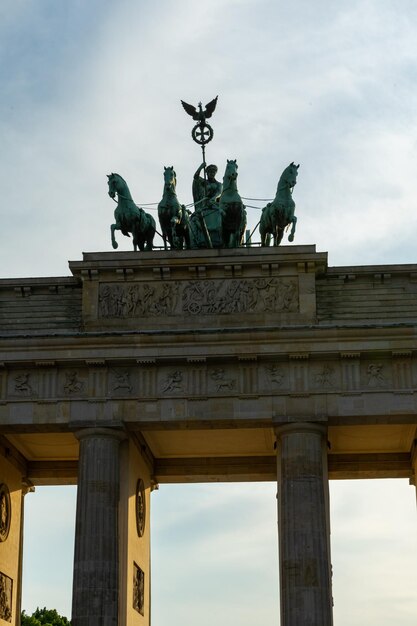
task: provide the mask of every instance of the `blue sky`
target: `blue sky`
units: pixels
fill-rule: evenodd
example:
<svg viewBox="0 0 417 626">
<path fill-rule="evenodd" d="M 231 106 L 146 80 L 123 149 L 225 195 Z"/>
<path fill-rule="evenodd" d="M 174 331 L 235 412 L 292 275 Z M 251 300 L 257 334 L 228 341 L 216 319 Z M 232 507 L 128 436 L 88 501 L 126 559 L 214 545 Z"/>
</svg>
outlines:
<svg viewBox="0 0 417 626">
<path fill-rule="evenodd" d="M 163 166 L 174 165 L 178 175 L 178 197 L 185 205 L 191 201 L 191 177 L 201 161 L 200 151 L 190 138 L 192 121 L 180 107 L 180 98 L 195 104 L 220 96 L 212 122 L 215 135 L 207 150 L 207 160 L 218 164 L 221 176 L 227 158 L 238 159 L 240 195 L 253 198 L 272 198 L 281 172 L 292 160 L 301 164 L 294 194 L 298 224 L 294 244 L 316 244 L 318 250 L 329 252 L 329 265 L 416 263 L 417 203 L 417 58 L 417 5 L 414 0 L 292 0 L 213 0 L 201 4 L 190 0 L 88 0 L 2 0 L 0 7 L 0 133 L 2 150 L 1 185 L 0 277 L 68 275 L 68 260 L 79 260 L 83 251 L 111 251 L 110 234 L 114 205 L 107 194 L 106 174 L 114 171 L 124 176 L 137 203 L 158 202 L 162 196 Z M 191 566 L 182 568 L 177 591 L 166 577 L 168 571 L 177 574 L 182 555 L 171 544 L 179 522 L 166 511 L 192 504 L 186 526 L 195 551 L 200 545 L 220 560 L 199 569 L 202 591 L 218 584 L 219 599 L 211 602 L 217 623 L 253 624 L 253 610 L 262 607 L 264 624 L 277 624 L 276 569 L 276 520 L 274 486 L 231 485 L 212 496 L 216 487 L 163 487 L 154 497 L 154 625 L 182 623 L 188 585 L 197 577 Z M 395 620 L 405 626 L 416 623 L 417 602 L 410 584 L 415 573 L 415 493 L 405 482 L 337 484 L 332 488 L 336 625 L 386 626 Z M 44 556 L 58 550 L 44 549 L 40 567 L 54 575 L 40 587 L 49 594 L 39 602 L 69 613 L 69 582 L 60 582 L 61 563 L 49 564 Z M 226 517 L 240 537 L 253 528 L 249 547 L 242 538 L 240 554 L 224 554 L 226 532 L 203 526 L 201 519 L 216 517 L 218 501 L 235 503 Z M 32 537 L 45 526 L 45 514 L 37 523 L 28 503 L 27 559 L 24 602 L 29 610 L 39 595 L 40 565 L 30 570 Z M 49 497 L 51 521 L 58 498 L 67 523 L 73 523 L 73 500 L 66 490 Z M 193 595 L 200 626 L 210 619 L 205 592 Z M 259 563 L 248 571 L 245 549 L 259 549 Z M 248 209 L 249 228 L 256 226 L 263 202 L 252 202 L 260 209 Z M 70 546 L 71 530 L 60 526 L 60 545 Z M 117 235 L 121 250 L 131 250 L 131 240 Z M 245 520 L 232 514 L 250 509 L 254 516 Z M 37 503 L 43 496 L 41 490 L 26 499 Z M 233 587 L 236 571 L 244 576 Z M 397 511 L 403 512 L 400 519 L 390 518 Z M 200 527 L 205 539 L 197 539 Z M 272 524 L 263 528 L 264 517 Z"/>
</svg>

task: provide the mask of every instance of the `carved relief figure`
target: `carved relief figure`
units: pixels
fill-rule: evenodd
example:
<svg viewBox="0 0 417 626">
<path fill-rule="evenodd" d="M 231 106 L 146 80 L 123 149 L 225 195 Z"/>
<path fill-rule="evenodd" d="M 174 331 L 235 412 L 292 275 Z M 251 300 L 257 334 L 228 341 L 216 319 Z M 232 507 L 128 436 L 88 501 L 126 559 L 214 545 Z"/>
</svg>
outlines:
<svg viewBox="0 0 417 626">
<path fill-rule="evenodd" d="M 113 386 L 113 391 L 121 390 L 122 391 L 126 391 L 131 394 L 132 390 L 132 386 L 130 380 L 130 373 L 126 371 L 113 371 L 116 380 Z"/>
<path fill-rule="evenodd" d="M 367 371 L 368 379 L 368 386 L 372 388 L 381 387 L 386 384 L 386 380 L 382 372 L 383 368 L 383 365 L 379 363 L 380 364 L 372 364 L 368 365 Z"/>
<path fill-rule="evenodd" d="M 78 378 L 78 374 L 75 370 L 70 372 L 66 372 L 66 382 L 64 385 L 64 390 L 65 394 L 69 395 L 82 392 L 84 388 L 84 382 Z"/>
<path fill-rule="evenodd" d="M 136 516 L 137 532 L 139 537 L 142 537 L 144 533 L 146 518 L 146 507 L 145 492 L 144 483 L 142 479 L 137 480 L 136 495 Z"/>
<path fill-rule="evenodd" d="M 236 381 L 234 379 L 226 378 L 224 369 L 218 368 L 220 369 L 213 370 L 210 375 L 215 382 L 217 391 L 228 390 L 234 390 Z"/>
<path fill-rule="evenodd" d="M 22 374 L 15 377 L 15 392 L 25 395 L 33 395 L 33 389 L 29 383 L 30 373 L 27 372 Z"/>
<path fill-rule="evenodd" d="M 109 285 L 103 285 L 99 293 L 99 309 L 101 312 L 102 317 L 108 317 L 110 314 L 110 305 L 109 307 L 111 296 L 111 291 Z"/>
<path fill-rule="evenodd" d="M 164 283 L 159 290 L 158 297 L 154 303 L 154 307 L 152 311 L 159 315 L 166 315 L 171 313 L 175 309 L 176 299 L 176 293 L 177 287 L 176 283 Z"/>
<path fill-rule="evenodd" d="M 275 383 L 278 387 L 282 385 L 285 377 L 284 372 L 278 366 L 272 365 L 273 366 L 266 367 L 267 372 L 270 383 Z"/>
<path fill-rule="evenodd" d="M 317 385 L 323 387 L 333 387 L 333 369 L 325 365 L 317 374 L 315 378 Z"/>
<path fill-rule="evenodd" d="M 181 371 L 177 370 L 177 371 L 173 372 L 167 376 L 163 385 L 162 390 L 163 393 L 173 391 L 183 391 L 183 386 L 182 382 L 183 378 L 183 375 Z"/>
<path fill-rule="evenodd" d="M 152 286 L 147 283 L 139 283 L 126 287 L 126 285 L 101 285 L 99 295 L 99 313 L 101 317 L 119 317 L 123 318 L 128 317 L 135 317 L 147 315 L 173 315 L 176 306 L 178 289 L 177 283 L 173 282 L 167 282 L 154 286 Z"/>
<path fill-rule="evenodd" d="M 270 279 L 260 279 L 257 281 L 257 285 L 259 292 L 264 304 L 264 310 L 273 312 L 278 311 L 287 311 L 294 310 L 296 290 L 296 286 L 294 281 L 286 282 L 281 281 L 276 278 L 272 278 Z"/>
<path fill-rule="evenodd" d="M 99 315 L 106 318 L 150 316 L 217 314 L 230 314 L 234 313 L 296 311 L 298 307 L 297 287 L 295 282 L 276 278 L 247 280 L 243 279 L 223 280 L 168 281 L 155 285 L 140 282 L 128 285 L 101 285 L 99 293 Z"/>
<path fill-rule="evenodd" d="M 11 520 L 11 503 L 9 490 L 6 484 L 0 484 L 0 542 L 4 542 L 7 538 L 9 533 Z"/>
<path fill-rule="evenodd" d="M 12 621 L 12 579 L 6 575 L 0 572 L 0 619 L 10 622 Z"/>
<path fill-rule="evenodd" d="M 134 567 L 133 594 L 133 608 L 137 611 L 142 615 L 144 615 L 144 573 L 138 565 L 134 562 Z"/>
</svg>

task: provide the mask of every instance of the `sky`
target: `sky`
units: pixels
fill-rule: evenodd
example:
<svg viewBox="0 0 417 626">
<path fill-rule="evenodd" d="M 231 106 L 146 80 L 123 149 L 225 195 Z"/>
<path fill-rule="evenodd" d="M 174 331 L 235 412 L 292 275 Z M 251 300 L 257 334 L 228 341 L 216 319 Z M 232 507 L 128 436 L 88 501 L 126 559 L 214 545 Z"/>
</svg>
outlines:
<svg viewBox="0 0 417 626">
<path fill-rule="evenodd" d="M 417 222 L 417 3 L 413 0 L 211 0 L 203 3 L 180 0 L 0 0 L 0 103 L 1 187 L 0 277 L 68 276 L 68 260 L 80 260 L 84 251 L 111 251 L 110 231 L 115 205 L 107 194 L 107 173 L 116 172 L 123 175 L 137 204 L 157 203 L 162 198 L 163 166 L 175 165 L 178 197 L 183 204 L 191 202 L 192 175 L 201 162 L 201 150 L 190 137 L 193 122 L 180 106 L 180 99 L 195 105 L 220 96 L 212 120 L 214 138 L 207 148 L 207 161 L 218 164 L 220 178 L 228 159 L 236 159 L 239 167 L 238 189 L 244 198 L 273 198 L 281 171 L 292 161 L 301 164 L 294 196 L 298 221 L 294 244 L 315 244 L 319 251 L 328 252 L 329 265 L 416 263 Z M 262 614 L 263 624 L 278 624 L 275 485 L 190 486 L 162 486 L 153 497 L 153 626 L 197 621 L 203 626 L 215 617 L 218 626 L 231 623 L 250 624 Z M 415 492 L 405 481 L 332 483 L 335 626 L 415 624 L 417 601 L 410 582 L 415 578 Z M 38 561 L 34 555 L 47 519 L 51 519 L 49 538 L 56 532 L 70 554 L 75 492 L 70 489 L 40 490 L 27 496 L 24 609 L 49 604 L 69 615 L 70 591 L 63 561 L 48 564 L 44 550 Z M 248 228 L 255 228 L 265 201 L 252 200 L 248 209 Z M 119 250 L 131 250 L 131 241 L 118 232 Z M 225 526 L 217 526 L 219 505 L 225 506 Z M 30 509 L 42 501 L 40 518 Z M 42 583 L 40 568 L 53 575 Z M 229 537 L 238 539 L 242 548 L 230 545 Z"/>
</svg>

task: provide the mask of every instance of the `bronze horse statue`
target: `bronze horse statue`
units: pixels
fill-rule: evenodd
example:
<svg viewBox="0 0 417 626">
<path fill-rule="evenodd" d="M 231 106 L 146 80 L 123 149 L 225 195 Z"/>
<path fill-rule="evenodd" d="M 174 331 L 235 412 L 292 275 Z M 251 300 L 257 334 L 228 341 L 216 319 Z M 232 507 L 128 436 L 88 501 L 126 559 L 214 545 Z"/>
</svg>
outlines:
<svg viewBox="0 0 417 626">
<path fill-rule="evenodd" d="M 176 192 L 176 173 L 173 166 L 164 167 L 164 187 L 163 196 L 158 206 L 158 215 L 165 249 L 167 249 L 167 240 L 170 245 L 171 249 L 190 249 L 190 237 L 188 219 L 188 215 L 185 206 L 179 203 Z"/>
<path fill-rule="evenodd" d="M 277 188 L 277 192 L 274 200 L 263 209 L 259 227 L 262 246 L 270 246 L 271 234 L 273 237 L 273 245 L 277 246 L 281 243 L 285 229 L 291 224 L 292 226 L 288 239 L 291 243 L 294 240 L 297 218 L 294 214 L 295 210 L 295 204 L 292 198 L 292 193 L 297 179 L 299 164 L 295 165 L 293 161 L 283 172 L 279 180 Z"/>
<path fill-rule="evenodd" d="M 227 160 L 227 163 L 223 180 L 222 192 L 219 199 L 219 207 L 222 217 L 222 234 L 223 246 L 230 248 L 237 247 L 242 244 L 244 232 L 246 225 L 246 214 L 245 207 L 239 194 L 237 188 L 238 165 L 235 160 Z"/>
<path fill-rule="evenodd" d="M 135 204 L 133 200 L 126 182 L 119 174 L 111 173 L 108 177 L 109 196 L 114 199 L 117 192 L 117 206 L 114 212 L 115 223 L 111 225 L 111 235 L 112 245 L 114 249 L 119 248 L 115 238 L 114 230 L 120 230 L 124 235 L 129 237 L 132 233 L 134 252 L 139 247 L 141 251 L 153 249 L 153 240 L 156 230 L 156 225 L 153 217 Z"/>
</svg>

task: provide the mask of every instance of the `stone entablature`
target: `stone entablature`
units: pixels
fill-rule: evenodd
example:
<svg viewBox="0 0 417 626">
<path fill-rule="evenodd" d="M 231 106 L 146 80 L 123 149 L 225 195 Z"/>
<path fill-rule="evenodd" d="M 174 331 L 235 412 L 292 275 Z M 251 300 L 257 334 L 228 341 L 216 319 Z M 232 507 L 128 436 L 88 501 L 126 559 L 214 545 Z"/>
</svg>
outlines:
<svg viewBox="0 0 417 626">
<path fill-rule="evenodd" d="M 370 419 L 374 415 L 391 420 L 404 415 L 417 413 L 417 359 L 413 351 L 376 351 L 376 341 L 371 354 L 349 351 L 333 353 L 297 352 L 262 355 L 262 345 L 258 345 L 257 354 L 230 355 L 221 359 L 212 355 L 187 358 L 177 347 L 177 358 L 149 357 L 114 360 L 94 359 L 71 363 L 40 361 L 21 367 L 14 364 L 0 366 L 0 423 L 13 422 L 15 411 L 21 418 L 24 414 L 36 416 L 36 424 L 53 419 L 59 422 L 73 420 L 83 401 L 90 403 L 107 402 L 117 408 L 117 413 L 129 415 L 129 419 L 171 421 L 173 417 L 169 411 L 164 418 L 164 403 L 181 404 L 180 417 L 209 420 L 218 415 L 221 398 L 256 399 L 256 404 L 246 408 L 238 401 L 225 410 L 224 419 L 243 418 L 258 422 L 284 413 L 289 419 L 309 410 L 312 416 L 326 416 L 330 419 L 362 415 Z M 18 405 L 27 405 L 27 411 L 17 409 Z M 181 346 L 187 353 L 187 341 Z"/>
<path fill-rule="evenodd" d="M 347 324 L 356 325 L 362 322 L 369 323 L 392 324 L 415 324 L 417 320 L 417 265 L 380 265 L 382 266 L 342 267 L 335 267 L 327 268 L 326 272 L 318 277 L 316 283 L 317 305 L 317 316 L 319 323 Z"/>
<path fill-rule="evenodd" d="M 82 284 L 80 280 L 74 277 L 57 277 L 59 278 L 0 279 L 0 336 L 31 335 L 73 333 L 81 330 L 82 314 Z"/>
<path fill-rule="evenodd" d="M 270 420 L 279 414 L 291 419 L 307 412 L 331 420 L 354 416 L 403 417 L 407 423 L 417 411 L 417 341 L 414 323 L 395 320 L 373 323 L 372 318 L 326 321 L 323 313 L 325 306 L 341 311 L 344 291 L 351 293 L 351 284 L 357 284 L 362 308 L 367 314 L 373 306 L 383 319 L 385 302 L 392 309 L 401 292 L 409 298 L 415 287 L 416 266 L 392 266 L 388 276 L 387 266 L 364 268 L 327 268 L 327 254 L 316 252 L 314 246 L 292 247 L 145 253 L 86 253 L 83 261 L 69 263 L 75 277 L 62 279 L 21 279 L 0 281 L 0 306 L 28 306 L 23 319 L 19 313 L 8 325 L 0 334 L 0 424 L 24 417 L 24 421 L 69 423 L 82 402 L 95 403 L 117 404 L 117 415 L 128 414 L 130 419 L 171 421 L 174 414 L 196 420 L 218 417 L 222 399 L 229 399 L 223 419 Z M 69 316 L 60 328 L 54 316 L 60 306 L 74 314 L 72 330 Z M 40 317 L 34 319 L 34 332 L 27 325 L 36 309 Z M 381 300 L 381 289 L 395 294 Z M 347 309 L 352 306 L 352 297 L 344 302 Z M 97 410 L 102 417 L 107 411 L 103 407 Z"/>
<path fill-rule="evenodd" d="M 326 270 L 327 255 L 315 252 L 313 246 L 299 246 L 297 255 L 289 248 L 277 258 L 276 251 L 257 248 L 230 250 L 205 250 L 203 260 L 201 251 L 190 251 L 181 253 L 163 252 L 150 253 L 137 257 L 124 253 L 117 257 L 113 254 L 84 254 L 84 262 L 71 262 L 70 267 L 75 276 L 83 279 L 83 321 L 85 330 L 128 328 L 172 328 L 174 323 L 176 328 L 246 327 L 255 324 L 295 324 L 310 323 L 316 319 L 315 274 Z"/>
<path fill-rule="evenodd" d="M 333 356 L 326 354 L 325 358 L 305 352 L 276 355 L 275 359 L 252 355 L 244 355 L 219 361 L 211 357 L 187 358 L 179 356 L 175 363 L 171 364 L 163 359 L 141 358 L 130 364 L 124 360 L 123 364 L 96 362 L 90 367 L 85 361 L 77 365 L 38 362 L 31 367 L 0 366 L 0 401 L 33 400 L 64 400 L 70 398 L 140 398 L 175 397 L 232 395 L 287 394 L 332 392 L 337 393 L 397 392 L 414 394 L 417 386 L 417 360 L 409 351 L 372 356 L 353 352 L 343 352 Z"/>
<path fill-rule="evenodd" d="M 0 279 L 0 337 L 23 335 L 28 336 L 73 335 L 90 330 L 116 330 L 189 328 L 221 328 L 266 325 L 288 327 L 314 323 L 321 326 L 414 325 L 417 319 L 417 265 L 398 265 L 327 267 L 327 254 L 315 252 L 314 246 L 285 246 L 278 249 L 254 248 L 243 249 L 181 252 L 123 253 L 86 253 L 83 261 L 70 263 L 74 277 L 9 279 Z"/>
</svg>

